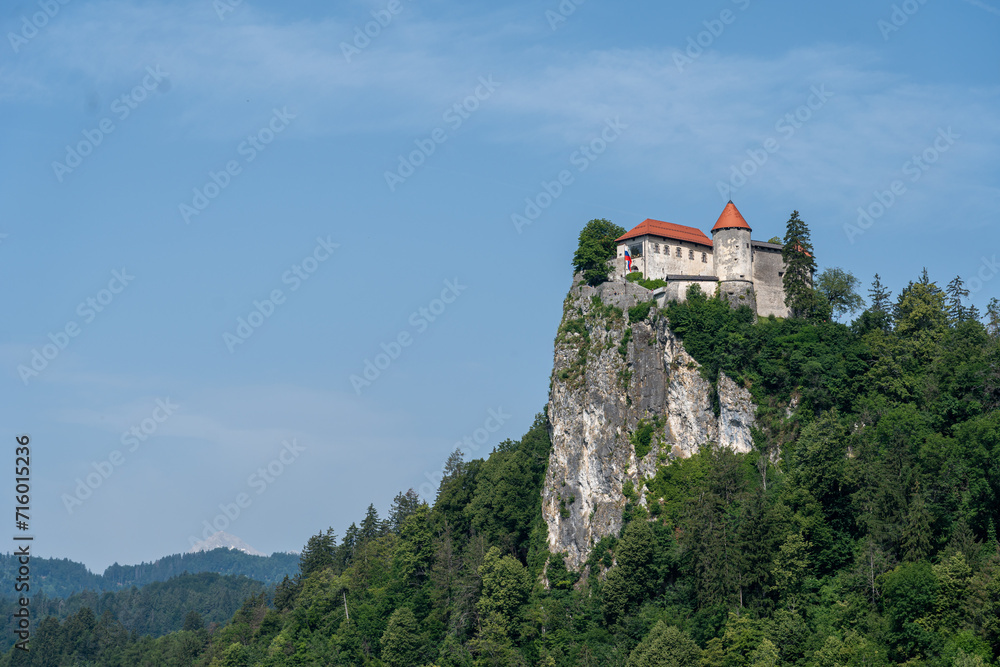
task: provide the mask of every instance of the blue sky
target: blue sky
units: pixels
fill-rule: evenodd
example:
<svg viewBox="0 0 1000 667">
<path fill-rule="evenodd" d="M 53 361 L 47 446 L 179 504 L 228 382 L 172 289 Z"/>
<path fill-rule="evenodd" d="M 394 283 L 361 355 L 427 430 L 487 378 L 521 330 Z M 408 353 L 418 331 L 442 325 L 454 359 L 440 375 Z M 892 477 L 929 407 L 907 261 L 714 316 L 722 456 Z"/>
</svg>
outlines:
<svg viewBox="0 0 1000 667">
<path fill-rule="evenodd" d="M 590 218 L 605 217 L 628 229 L 650 217 L 709 230 L 724 206 L 726 187 L 760 240 L 781 234 L 793 208 L 810 224 L 819 264 L 849 269 L 867 284 L 877 271 L 896 293 L 924 267 L 942 284 L 961 274 L 980 308 L 998 295 L 1000 131 L 1000 4 L 990 0 L 812 3 L 729 0 L 702 3 L 502 2 L 482 6 L 427 0 L 327 3 L 42 1 L 9 3 L 0 15 L 0 202 L 0 290 L 7 312 L 0 324 L 0 409 L 5 437 L 32 436 L 32 525 L 36 554 L 79 559 L 95 570 L 183 551 L 214 520 L 262 551 L 295 550 L 322 528 L 342 532 L 372 501 L 382 512 L 400 490 L 427 488 L 455 443 L 467 438 L 476 457 L 523 433 L 546 402 L 555 333 L 579 230 Z"/>
</svg>

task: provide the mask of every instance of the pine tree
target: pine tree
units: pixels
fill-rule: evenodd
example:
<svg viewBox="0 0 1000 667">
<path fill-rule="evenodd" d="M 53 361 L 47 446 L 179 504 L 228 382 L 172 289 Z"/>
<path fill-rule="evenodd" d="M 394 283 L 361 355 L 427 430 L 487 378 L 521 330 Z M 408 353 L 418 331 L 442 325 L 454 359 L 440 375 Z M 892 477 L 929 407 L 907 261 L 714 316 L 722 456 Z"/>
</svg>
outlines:
<svg viewBox="0 0 1000 667">
<path fill-rule="evenodd" d="M 810 232 L 806 223 L 800 219 L 798 211 L 793 211 L 786 227 L 785 242 L 782 250 L 782 254 L 786 267 L 783 283 L 785 294 L 785 304 L 792 309 L 793 316 L 803 317 L 815 307 L 817 299 L 811 283 L 817 267 L 814 257 L 814 250 L 810 240 Z"/>
<path fill-rule="evenodd" d="M 947 299 L 947 312 L 952 323 L 959 323 L 969 319 L 970 311 L 964 306 L 964 302 L 969 296 L 969 292 L 960 276 L 956 276 L 949 284 L 946 291 Z"/>
<path fill-rule="evenodd" d="M 918 484 L 917 489 L 912 495 L 903 536 L 903 552 L 905 560 L 915 562 L 927 558 L 931 552 L 930 538 L 931 534 L 931 517 L 928 511 Z"/>
<path fill-rule="evenodd" d="M 891 292 L 887 287 L 882 284 L 879 274 L 876 273 L 869 292 L 869 297 L 871 301 L 870 311 L 889 314 L 891 306 Z"/>
<path fill-rule="evenodd" d="M 368 543 L 385 534 L 386 528 L 386 523 L 379 518 L 378 513 L 373 504 L 370 504 L 367 509 L 366 514 L 360 525 L 359 532 L 359 545 Z"/>
<path fill-rule="evenodd" d="M 962 553 L 968 561 L 974 563 L 980 555 L 981 545 L 976 539 L 975 536 L 964 515 L 960 515 L 959 519 L 952 528 L 952 533 L 948 545 L 947 551 L 949 554 Z"/>
<path fill-rule="evenodd" d="M 391 532 L 398 534 L 401 527 L 406 518 L 415 512 L 420 503 L 419 495 L 411 488 L 406 493 L 400 492 L 395 497 L 389 512 L 389 516 L 387 520 L 388 528 Z"/>
<path fill-rule="evenodd" d="M 300 578 L 305 579 L 313 572 L 322 570 L 335 564 L 336 544 L 337 540 L 333 528 L 328 528 L 326 532 L 322 532 L 310 537 L 300 556 Z"/>
<path fill-rule="evenodd" d="M 192 632 L 202 630 L 204 627 L 204 622 L 202 616 L 196 611 L 192 609 L 185 615 L 182 630 Z"/>
</svg>

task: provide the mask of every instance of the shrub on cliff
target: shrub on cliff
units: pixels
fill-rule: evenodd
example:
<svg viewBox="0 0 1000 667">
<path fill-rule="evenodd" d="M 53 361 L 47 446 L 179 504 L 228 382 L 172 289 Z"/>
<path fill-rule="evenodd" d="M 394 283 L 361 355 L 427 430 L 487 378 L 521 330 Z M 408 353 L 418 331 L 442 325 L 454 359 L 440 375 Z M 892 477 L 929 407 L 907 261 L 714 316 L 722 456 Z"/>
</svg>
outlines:
<svg viewBox="0 0 1000 667">
<path fill-rule="evenodd" d="M 615 257 L 616 247 L 615 240 L 625 234 L 625 230 L 606 219 L 594 219 L 589 221 L 580 234 L 578 247 L 573 259 L 574 271 L 583 273 L 584 280 L 590 285 L 595 286 L 608 280 L 608 270 L 607 261 Z"/>
</svg>

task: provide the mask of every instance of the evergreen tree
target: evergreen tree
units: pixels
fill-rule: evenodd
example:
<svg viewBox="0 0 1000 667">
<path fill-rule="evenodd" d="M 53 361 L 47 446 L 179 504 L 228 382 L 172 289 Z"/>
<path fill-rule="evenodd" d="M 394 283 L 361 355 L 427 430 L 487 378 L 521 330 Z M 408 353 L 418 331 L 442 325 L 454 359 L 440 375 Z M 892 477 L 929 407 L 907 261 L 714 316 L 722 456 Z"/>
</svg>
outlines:
<svg viewBox="0 0 1000 667">
<path fill-rule="evenodd" d="M 960 276 L 956 276 L 949 284 L 946 291 L 947 298 L 946 302 L 948 315 L 952 323 L 958 323 L 967 320 L 971 314 L 969 309 L 964 306 L 964 302 L 969 296 L 969 292 Z"/>
<path fill-rule="evenodd" d="M 185 616 L 182 629 L 185 631 L 198 631 L 204 629 L 204 622 L 200 614 L 194 610 L 190 610 Z"/>
<path fill-rule="evenodd" d="M 917 489 L 911 496 L 910 506 L 903 535 L 903 555 L 905 560 L 915 562 L 927 558 L 931 553 L 930 539 L 931 535 L 931 517 L 928 511 L 918 484 Z"/>
<path fill-rule="evenodd" d="M 406 493 L 401 492 L 396 495 L 391 506 L 387 522 L 389 531 L 398 534 L 401 527 L 406 518 L 415 512 L 420 503 L 419 495 L 411 488 Z"/>
<path fill-rule="evenodd" d="M 942 333 L 949 326 L 944 294 L 936 284 L 926 280 L 926 268 L 922 279 L 916 283 L 912 283 L 900 293 L 895 309 L 895 331 L 901 337 L 906 338 L 923 332 L 934 335 Z"/>
<path fill-rule="evenodd" d="M 814 250 L 810 240 L 810 232 L 806 223 L 800 219 L 798 211 L 793 211 L 787 223 L 782 256 L 786 266 L 783 282 L 785 293 L 785 303 L 792 311 L 794 317 L 805 317 L 816 305 L 817 299 L 813 287 L 813 277 L 817 268 L 814 256 Z"/>
<path fill-rule="evenodd" d="M 587 284 L 595 286 L 608 280 L 608 261 L 614 258 L 616 253 L 616 239 L 625 234 L 625 230 L 606 219 L 595 219 L 588 222 L 579 235 L 579 244 L 573 259 L 573 264 L 575 272 L 582 272 L 584 280 Z"/>
<path fill-rule="evenodd" d="M 373 504 L 370 504 L 366 510 L 366 514 L 360 525 L 358 534 L 359 546 L 370 542 L 385 534 L 387 526 L 379 517 L 378 513 Z"/>
<path fill-rule="evenodd" d="M 870 311 L 874 312 L 889 314 L 891 307 L 891 292 L 887 287 L 882 284 L 879 274 L 876 273 L 869 292 L 869 297 L 871 301 Z"/>
<path fill-rule="evenodd" d="M 334 565 L 336 560 L 336 537 L 332 527 L 309 538 L 300 556 L 300 578 L 304 579 L 312 573 Z"/>
</svg>

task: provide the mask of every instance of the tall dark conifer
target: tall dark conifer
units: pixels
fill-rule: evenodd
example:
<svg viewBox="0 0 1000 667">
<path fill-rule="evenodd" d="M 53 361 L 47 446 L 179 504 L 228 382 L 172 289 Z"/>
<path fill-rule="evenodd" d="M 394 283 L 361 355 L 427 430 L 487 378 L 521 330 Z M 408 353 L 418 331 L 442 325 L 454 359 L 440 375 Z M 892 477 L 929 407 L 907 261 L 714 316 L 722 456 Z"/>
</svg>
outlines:
<svg viewBox="0 0 1000 667">
<path fill-rule="evenodd" d="M 886 286 L 882 284 L 879 274 L 876 273 L 869 292 L 871 303 L 870 309 L 872 312 L 889 313 L 891 308 L 891 292 Z"/>
<path fill-rule="evenodd" d="M 817 298 L 812 286 L 812 281 L 817 267 L 810 238 L 810 231 L 805 221 L 800 219 L 798 211 L 793 211 L 787 223 L 782 255 L 786 266 L 783 282 L 785 294 L 785 303 L 793 312 L 793 316 L 800 317 L 807 315 L 816 305 Z"/>
<path fill-rule="evenodd" d="M 946 302 L 948 315 L 952 323 L 962 322 L 969 319 L 970 309 L 965 307 L 964 302 L 970 295 L 969 290 L 965 288 L 964 282 L 960 276 L 956 276 L 948 285 L 946 291 L 947 298 Z"/>
</svg>

